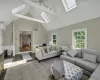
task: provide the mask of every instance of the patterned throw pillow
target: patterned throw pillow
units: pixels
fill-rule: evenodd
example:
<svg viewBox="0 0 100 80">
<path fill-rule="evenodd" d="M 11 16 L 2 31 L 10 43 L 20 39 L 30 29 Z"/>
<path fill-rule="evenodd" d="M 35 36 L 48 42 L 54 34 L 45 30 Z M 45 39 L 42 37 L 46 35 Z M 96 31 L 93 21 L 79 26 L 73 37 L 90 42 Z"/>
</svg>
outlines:
<svg viewBox="0 0 100 80">
<path fill-rule="evenodd" d="M 67 56 L 67 52 L 63 51 L 65 52 L 62 52 L 62 56 L 63 55 Z"/>
<path fill-rule="evenodd" d="M 47 52 L 50 52 L 51 50 L 51 46 L 47 46 Z"/>
<path fill-rule="evenodd" d="M 43 48 L 43 47 L 39 47 L 37 48 L 41 50 L 42 56 L 46 55 L 45 54 L 45 52 Z"/>
<path fill-rule="evenodd" d="M 48 53 L 47 49 L 48 48 L 44 46 L 43 48 L 45 53 Z"/>
<path fill-rule="evenodd" d="M 69 56 L 74 57 L 77 55 L 77 50 L 76 52 L 73 48 L 72 50 L 69 50 L 68 53 Z"/>
</svg>

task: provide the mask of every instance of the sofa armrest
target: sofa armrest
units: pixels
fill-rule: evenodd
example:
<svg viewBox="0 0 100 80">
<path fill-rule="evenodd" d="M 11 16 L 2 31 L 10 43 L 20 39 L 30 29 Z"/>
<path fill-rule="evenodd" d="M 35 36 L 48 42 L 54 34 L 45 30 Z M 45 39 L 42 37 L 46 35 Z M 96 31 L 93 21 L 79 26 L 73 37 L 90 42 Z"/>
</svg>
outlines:
<svg viewBox="0 0 100 80">
<path fill-rule="evenodd" d="M 40 49 L 38 48 L 36 48 L 36 50 L 35 54 L 36 58 L 38 58 L 40 61 L 42 57 L 42 53 Z"/>
<path fill-rule="evenodd" d="M 92 74 L 89 80 L 100 80 L 100 63 L 98 66 Z"/>
</svg>

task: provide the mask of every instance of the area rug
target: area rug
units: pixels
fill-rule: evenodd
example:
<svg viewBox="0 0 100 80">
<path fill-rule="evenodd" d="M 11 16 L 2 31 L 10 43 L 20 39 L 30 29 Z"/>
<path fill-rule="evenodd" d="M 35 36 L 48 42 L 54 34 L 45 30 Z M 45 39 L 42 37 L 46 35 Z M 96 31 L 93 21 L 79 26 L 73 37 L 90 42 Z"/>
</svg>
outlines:
<svg viewBox="0 0 100 80">
<path fill-rule="evenodd" d="M 4 64 L 4 69 L 10 68 L 16 66 L 23 64 L 27 63 L 26 62 L 25 60 L 19 60 L 21 61 L 11 62 Z"/>
<path fill-rule="evenodd" d="M 34 59 L 27 53 L 23 53 L 22 56 L 23 60 L 30 61 Z"/>
<path fill-rule="evenodd" d="M 53 62 L 59 60 L 59 58 L 53 58 L 51 59 L 45 60 L 40 62 L 40 63 L 36 60 L 35 60 L 31 62 L 29 62 L 25 64 L 13 67 L 8 69 L 5 76 L 4 80 L 55 80 L 55 79 L 51 77 L 51 74 L 50 67 Z M 89 80 L 85 78 L 85 79 L 82 80 Z"/>
</svg>

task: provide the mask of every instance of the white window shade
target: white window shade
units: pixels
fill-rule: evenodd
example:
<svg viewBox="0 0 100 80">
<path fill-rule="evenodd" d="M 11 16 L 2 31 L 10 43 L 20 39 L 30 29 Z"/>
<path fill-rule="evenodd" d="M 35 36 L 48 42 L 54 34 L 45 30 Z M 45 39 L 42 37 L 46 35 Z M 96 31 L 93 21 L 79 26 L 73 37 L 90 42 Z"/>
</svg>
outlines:
<svg viewBox="0 0 100 80">
<path fill-rule="evenodd" d="M 76 1 L 74 0 L 62 0 L 62 2 L 66 11 L 67 12 L 75 8 L 76 6 L 77 8 Z"/>
<path fill-rule="evenodd" d="M 46 12 L 42 12 L 41 15 L 45 22 L 47 23 L 51 22 L 50 21 L 46 14 L 44 13 Z"/>
</svg>

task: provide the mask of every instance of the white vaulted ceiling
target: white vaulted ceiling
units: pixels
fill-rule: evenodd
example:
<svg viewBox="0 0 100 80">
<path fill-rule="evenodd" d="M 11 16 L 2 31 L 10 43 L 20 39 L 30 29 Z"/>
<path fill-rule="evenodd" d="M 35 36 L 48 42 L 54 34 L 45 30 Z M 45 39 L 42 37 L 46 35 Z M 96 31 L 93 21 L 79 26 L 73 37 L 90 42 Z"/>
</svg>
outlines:
<svg viewBox="0 0 100 80">
<path fill-rule="evenodd" d="M 48 17 L 50 21 L 50 23 L 44 24 L 43 25 L 47 30 L 51 30 L 67 26 L 73 24 L 77 23 L 91 19 L 95 18 L 100 17 L 100 0 L 76 0 L 77 7 L 74 9 L 68 12 L 66 12 L 63 5 L 61 0 L 43 0 L 45 1 L 44 3 L 50 6 L 55 13 L 56 11 L 57 16 L 51 14 L 44 11 Z M 24 4 L 25 3 L 20 0 L 0 0 L 0 21 L 4 21 L 5 24 L 9 24 L 12 21 L 16 19 L 18 18 L 14 16 L 12 14 L 12 9 L 13 9 Z M 24 14 L 29 13 L 33 16 L 32 17 L 39 19 L 42 19 L 41 15 L 40 15 L 43 10 L 41 10 L 38 8 L 33 7 L 29 5 L 28 5 L 29 7 L 25 9 L 27 9 L 24 13 Z"/>
<path fill-rule="evenodd" d="M 0 0 L 0 21 L 4 21 L 4 22 L 6 25 L 10 23 L 14 17 L 12 15 L 12 11 L 11 13 L 12 9 L 13 9 L 23 4 L 21 3 L 17 0 Z"/>
</svg>

